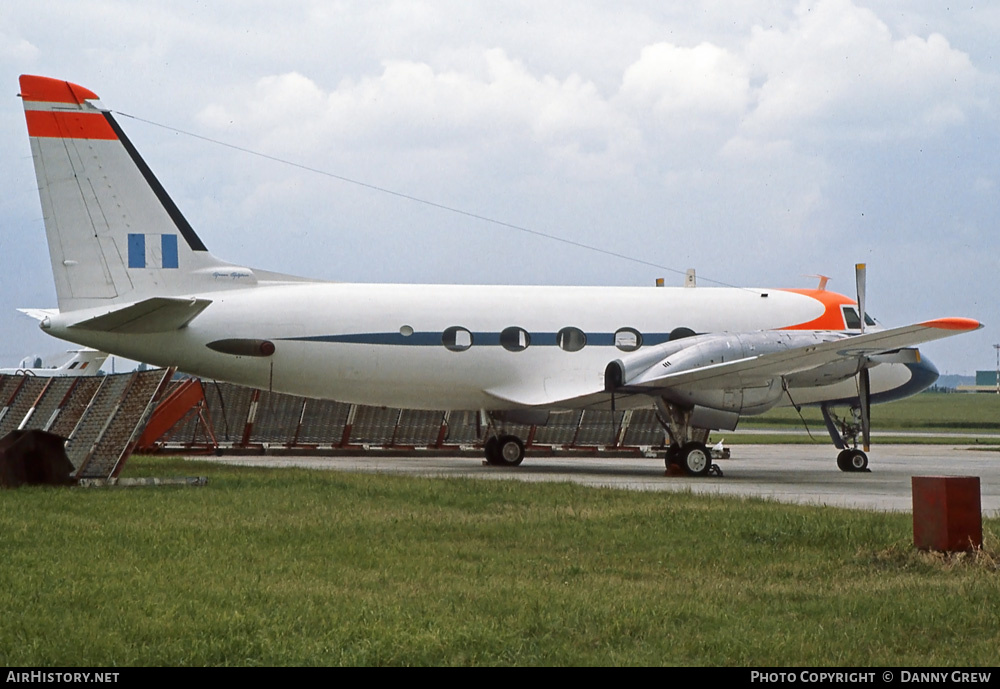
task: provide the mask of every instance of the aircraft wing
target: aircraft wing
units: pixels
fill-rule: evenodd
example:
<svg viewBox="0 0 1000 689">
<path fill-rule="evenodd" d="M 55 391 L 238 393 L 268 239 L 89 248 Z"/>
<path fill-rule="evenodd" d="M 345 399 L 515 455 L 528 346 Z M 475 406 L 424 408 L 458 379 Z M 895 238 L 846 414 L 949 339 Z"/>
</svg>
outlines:
<svg viewBox="0 0 1000 689">
<path fill-rule="evenodd" d="M 814 344 L 671 373 L 654 364 L 645 372 L 628 383 L 629 388 L 640 387 L 652 390 L 675 387 L 722 387 L 734 383 L 742 384 L 801 372 L 848 359 L 879 356 L 886 353 L 981 328 L 979 321 L 963 318 L 944 318 L 906 326 L 862 334 Z"/>
<path fill-rule="evenodd" d="M 620 393 L 656 395 L 658 391 L 673 388 L 721 388 L 747 385 L 781 376 L 786 376 L 846 360 L 866 358 L 877 363 L 880 357 L 901 349 L 974 330 L 983 327 L 977 320 L 963 318 L 944 318 L 911 325 L 822 341 L 817 340 L 807 345 L 672 372 L 660 365 L 663 360 L 655 360 L 625 381 Z M 532 407 L 579 407 L 605 399 L 603 381 L 589 378 L 554 388 L 550 383 L 534 388 L 518 383 L 486 391 L 497 399 L 510 403 Z M 640 351 L 632 355 L 638 359 Z M 621 359 L 628 363 L 628 356 Z"/>
</svg>

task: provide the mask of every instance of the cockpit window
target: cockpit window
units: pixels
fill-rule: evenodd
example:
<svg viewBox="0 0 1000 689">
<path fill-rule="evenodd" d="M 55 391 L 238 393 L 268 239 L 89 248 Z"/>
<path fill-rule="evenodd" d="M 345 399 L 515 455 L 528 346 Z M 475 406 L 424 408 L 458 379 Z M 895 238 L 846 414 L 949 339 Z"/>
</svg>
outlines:
<svg viewBox="0 0 1000 689">
<path fill-rule="evenodd" d="M 856 307 L 850 306 L 844 306 L 843 310 L 846 328 L 850 330 L 857 330 L 861 329 L 861 322 Z M 866 326 L 875 326 L 876 322 L 869 314 L 865 313 L 865 322 Z"/>
<path fill-rule="evenodd" d="M 847 329 L 861 329 L 861 322 L 857 310 L 852 307 L 845 307 L 843 311 L 845 319 L 845 324 Z"/>
</svg>

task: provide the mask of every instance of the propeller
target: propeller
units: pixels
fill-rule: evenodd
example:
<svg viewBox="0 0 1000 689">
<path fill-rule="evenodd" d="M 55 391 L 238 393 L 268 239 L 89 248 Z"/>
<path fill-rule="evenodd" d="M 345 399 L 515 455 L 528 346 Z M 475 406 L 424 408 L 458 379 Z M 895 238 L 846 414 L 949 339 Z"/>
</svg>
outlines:
<svg viewBox="0 0 1000 689">
<path fill-rule="evenodd" d="M 860 419 L 864 450 L 869 452 L 870 440 L 870 425 L 871 392 L 870 371 L 866 365 L 868 361 L 864 361 L 858 375 L 858 387 L 860 410 Z M 866 291 L 866 263 L 857 263 L 856 270 L 857 304 L 859 313 L 861 334 L 864 334 L 866 317 L 865 305 Z"/>
</svg>

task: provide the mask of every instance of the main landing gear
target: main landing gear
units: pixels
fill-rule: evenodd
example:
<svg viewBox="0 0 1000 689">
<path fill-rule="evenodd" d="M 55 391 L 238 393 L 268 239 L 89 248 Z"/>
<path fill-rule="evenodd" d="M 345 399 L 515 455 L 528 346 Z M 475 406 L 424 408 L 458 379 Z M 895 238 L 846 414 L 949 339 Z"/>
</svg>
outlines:
<svg viewBox="0 0 1000 689">
<path fill-rule="evenodd" d="M 835 446 L 841 450 L 837 457 L 837 465 L 840 470 L 846 472 L 868 472 L 869 459 L 864 450 L 858 448 L 858 438 L 862 433 L 861 414 L 859 408 L 851 407 L 851 419 L 842 419 L 836 416 L 829 406 L 823 405 L 821 409 L 828 432 Z"/>
<path fill-rule="evenodd" d="M 679 466 L 685 474 L 692 476 L 706 476 L 712 473 L 722 475 L 717 465 L 713 464 L 711 451 L 707 445 L 710 430 L 693 426 L 691 422 L 691 411 L 670 403 L 661 398 L 656 398 L 656 405 L 658 412 L 657 418 L 666 431 L 671 443 L 666 453 L 665 462 L 668 472 L 672 466 Z"/>
<path fill-rule="evenodd" d="M 713 466 L 711 452 L 705 443 L 696 441 L 686 442 L 683 446 L 672 442 L 666 453 L 665 462 L 668 471 L 672 465 L 677 465 L 687 474 L 693 476 L 708 476 Z"/>
<path fill-rule="evenodd" d="M 484 445 L 484 451 L 487 463 L 493 466 L 515 467 L 521 464 L 525 455 L 525 445 L 517 436 L 505 434 L 489 436 Z"/>
</svg>

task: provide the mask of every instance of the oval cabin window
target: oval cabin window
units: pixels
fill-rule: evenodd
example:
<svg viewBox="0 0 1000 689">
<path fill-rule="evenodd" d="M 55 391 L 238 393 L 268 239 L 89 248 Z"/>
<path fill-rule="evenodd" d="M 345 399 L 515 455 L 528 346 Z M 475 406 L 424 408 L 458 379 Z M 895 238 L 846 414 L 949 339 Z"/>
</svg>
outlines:
<svg viewBox="0 0 1000 689">
<path fill-rule="evenodd" d="M 641 347 L 642 343 L 642 336 L 635 328 L 622 328 L 615 332 L 615 345 L 619 350 L 627 352 L 635 351 Z"/>
<path fill-rule="evenodd" d="M 560 348 L 565 351 L 572 352 L 580 351 L 585 347 L 587 340 L 585 333 L 578 328 L 572 327 L 567 327 L 560 330 L 557 334 L 557 343 Z"/>
<path fill-rule="evenodd" d="M 517 352 L 525 350 L 530 344 L 530 334 L 522 328 L 518 327 L 508 327 L 501 332 L 500 337 L 500 343 L 507 351 Z"/>
<path fill-rule="evenodd" d="M 472 333 L 466 328 L 457 326 L 453 326 L 445 330 L 442 335 L 442 343 L 448 350 L 458 352 L 467 350 L 472 346 L 473 342 Z"/>
</svg>

